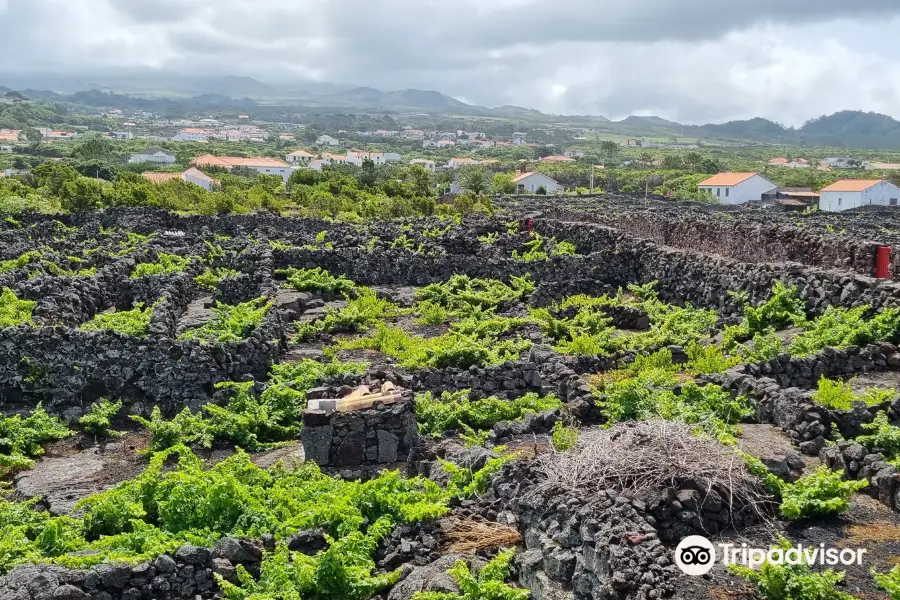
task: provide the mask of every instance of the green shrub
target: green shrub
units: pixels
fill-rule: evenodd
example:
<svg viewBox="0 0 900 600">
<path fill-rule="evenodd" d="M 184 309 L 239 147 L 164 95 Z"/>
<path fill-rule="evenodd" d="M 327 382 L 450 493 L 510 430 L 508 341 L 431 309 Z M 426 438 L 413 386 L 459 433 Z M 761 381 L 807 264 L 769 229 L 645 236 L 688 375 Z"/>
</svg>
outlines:
<svg viewBox="0 0 900 600">
<path fill-rule="evenodd" d="M 32 458 L 43 455 L 42 443 L 58 440 L 68 437 L 72 433 L 61 420 L 47 414 L 39 404 L 26 418 L 19 415 L 0 418 L 0 474 L 4 475 L 11 471 L 33 467 Z"/>
<path fill-rule="evenodd" d="M 183 272 L 191 260 L 189 257 L 182 257 L 178 255 L 163 253 L 159 253 L 157 259 L 157 263 L 143 263 L 136 265 L 130 277 L 135 278 L 154 275 L 162 275 Z"/>
<path fill-rule="evenodd" d="M 799 298 L 796 287 L 788 287 L 782 281 L 778 281 L 774 284 L 770 299 L 758 307 L 745 306 L 744 312 L 749 334 L 763 333 L 770 329 L 778 330 L 788 325 L 799 325 L 804 323 L 806 318 L 805 305 L 804 301 Z"/>
<path fill-rule="evenodd" d="M 821 317 L 804 325 L 804 332 L 792 340 L 789 351 L 792 356 L 808 356 L 816 353 L 826 347 L 843 348 L 853 345 L 861 345 L 881 341 L 895 341 L 900 330 L 900 309 L 888 308 L 877 314 L 872 319 L 866 320 L 865 315 L 871 310 L 867 305 L 848 309 L 828 306 Z"/>
<path fill-rule="evenodd" d="M 576 254 L 576 246 L 570 242 L 566 241 L 558 242 L 555 237 L 548 240 L 536 232 L 532 232 L 530 241 L 524 243 L 525 251 L 520 254 L 517 250 L 513 250 L 512 256 L 514 260 L 526 262 L 531 262 L 543 260 L 548 260 L 551 256 L 566 255 L 572 255 Z"/>
<path fill-rule="evenodd" d="M 261 566 L 259 580 L 254 579 L 241 564 L 237 566 L 238 585 L 228 582 L 217 574 L 216 579 L 227 600 L 296 600 L 300 598 L 311 600 L 366 600 L 382 590 L 396 583 L 400 575 L 400 570 L 375 575 L 376 566 L 372 557 L 381 540 L 390 535 L 393 525 L 389 519 L 383 517 L 371 525 L 366 533 L 354 532 L 343 538 L 338 539 L 328 538 L 328 548 L 313 558 L 299 552 L 291 552 L 284 546 L 280 546 L 272 553 L 265 555 Z"/>
<path fill-rule="evenodd" d="M 349 297 L 356 291 L 356 284 L 344 276 L 333 277 L 327 270 L 317 267 L 312 269 L 301 269 L 291 268 L 274 271 L 277 275 L 285 275 L 289 284 L 297 290 L 319 293 L 327 293 Z"/>
<path fill-rule="evenodd" d="M 207 424 L 199 414 L 194 414 L 186 407 L 170 421 L 164 418 L 159 406 L 154 406 L 149 419 L 136 415 L 129 417 L 146 428 L 151 434 L 151 440 L 148 446 L 148 453 L 160 452 L 179 445 L 196 446 L 209 448 L 214 440 Z"/>
<path fill-rule="evenodd" d="M 300 423 L 297 417 L 306 406 L 306 390 L 327 378 L 346 373 L 363 373 L 368 365 L 364 363 L 344 363 L 340 362 L 322 363 L 309 359 L 296 363 L 272 364 L 269 375 L 269 384 L 260 395 L 252 393 L 254 382 L 224 382 L 217 384 L 216 389 L 228 389 L 233 392 L 228 403 L 223 406 L 204 404 L 204 412 L 195 414 L 186 408 L 171 420 L 165 420 L 156 406 L 150 418 L 132 417 L 152 433 L 150 451 L 160 451 L 179 444 L 204 448 L 210 448 L 215 440 L 228 440 L 247 450 L 260 451 L 273 448 L 296 436 L 299 431 Z"/>
<path fill-rule="evenodd" d="M 122 408 L 122 401 L 112 402 L 104 398 L 92 405 L 90 411 L 86 414 L 79 418 L 79 423 L 85 432 L 102 438 L 107 437 L 123 435 L 122 432 L 111 430 L 111 421 Z"/>
<path fill-rule="evenodd" d="M 262 297 L 234 306 L 221 304 L 212 310 L 215 315 L 214 319 L 197 328 L 188 330 L 177 337 L 182 340 L 198 340 L 208 342 L 214 341 L 224 343 L 242 341 L 256 329 L 260 324 L 272 305 L 266 298 Z"/>
<path fill-rule="evenodd" d="M 881 574 L 873 569 L 872 574 L 877 585 L 882 589 L 887 592 L 891 600 L 900 600 L 900 566 L 895 566 L 891 571 L 886 574 Z"/>
<path fill-rule="evenodd" d="M 722 346 L 714 344 L 704 346 L 695 342 L 688 346 L 686 351 L 690 362 L 686 366 L 687 371 L 698 374 L 711 374 L 722 373 L 728 369 L 737 365 L 740 361 L 739 357 L 726 356 L 723 350 Z"/>
<path fill-rule="evenodd" d="M 577 427 L 564 425 L 562 421 L 558 421 L 554 426 L 552 430 L 551 441 L 552 445 L 557 452 L 565 452 L 576 446 L 578 435 L 578 431 Z"/>
<path fill-rule="evenodd" d="M 418 323 L 425 325 L 440 325 L 446 322 L 450 317 L 449 311 L 442 305 L 429 301 L 416 302 L 414 311 L 419 317 Z"/>
<path fill-rule="evenodd" d="M 792 520 L 830 515 L 843 513 L 849 507 L 849 499 L 852 494 L 867 487 L 869 483 L 865 480 L 857 481 L 848 481 L 843 479 L 843 473 L 839 471 L 833 471 L 825 466 L 821 466 L 814 472 L 803 477 L 794 483 L 784 486 L 782 493 L 781 511 L 784 516 Z"/>
<path fill-rule="evenodd" d="M 763 600 L 853 600 L 854 596 L 836 589 L 837 584 L 843 581 L 844 574 L 827 569 L 815 573 L 806 563 L 796 565 L 771 563 L 767 560 L 758 571 L 751 568 L 737 565 L 729 565 L 729 570 L 754 584 Z M 777 546 L 784 550 L 791 548 L 790 542 L 782 539 Z"/>
<path fill-rule="evenodd" d="M 509 549 L 500 553 L 486 565 L 482 569 L 476 576 L 472 574 L 464 561 L 458 561 L 448 572 L 455 580 L 462 593 L 460 594 L 436 592 L 418 592 L 412 596 L 412 600 L 527 600 L 530 596 L 529 590 L 514 588 L 504 582 L 510 577 L 510 565 L 515 553 L 515 549 Z"/>
<path fill-rule="evenodd" d="M 519 420 L 530 414 L 563 407 L 562 401 L 554 395 L 540 397 L 533 392 L 511 400 L 500 399 L 494 396 L 478 400 L 469 400 L 470 389 L 456 392 L 445 392 L 437 399 L 429 392 L 418 394 L 415 399 L 416 414 L 420 432 L 426 434 L 439 435 L 446 431 L 467 426 L 475 430 L 490 429 L 497 422 Z"/>
<path fill-rule="evenodd" d="M 313 322 L 301 323 L 297 325 L 298 338 L 302 341 L 309 339 L 319 333 L 346 332 L 357 332 L 365 330 L 374 325 L 382 323 L 387 319 L 400 313 L 399 307 L 385 299 L 379 298 L 374 290 L 365 287 L 357 289 L 357 296 L 349 300 L 346 306 L 338 310 L 329 309 L 323 318 Z"/>
<path fill-rule="evenodd" d="M 490 458 L 480 470 L 474 471 L 468 468 L 464 468 L 446 460 L 438 459 L 440 466 L 450 475 L 446 490 L 449 497 L 466 498 L 485 492 L 494 476 L 502 469 L 504 465 L 518 458 L 517 453 L 509 453 Z M 499 446 L 494 448 L 494 452 L 499 453 L 505 452 L 505 447 Z"/>
<path fill-rule="evenodd" d="M 743 362 L 748 363 L 753 363 L 771 360 L 785 353 L 786 349 L 783 343 L 773 330 L 765 333 L 756 333 L 748 344 L 742 345 L 739 347 L 737 352 Z M 727 344 L 722 345 L 727 348 Z"/>
<path fill-rule="evenodd" d="M 239 276 L 241 272 L 228 268 L 221 267 L 217 268 L 207 268 L 204 273 L 194 278 L 195 283 L 200 287 L 208 291 L 215 291 L 218 287 L 220 282 L 226 278 Z"/>
<path fill-rule="evenodd" d="M 496 308 L 502 303 L 521 300 L 528 295 L 534 292 L 536 288 L 529 275 L 521 277 L 512 277 L 509 285 L 497 280 L 472 278 L 465 275 L 454 275 L 447 282 L 431 284 L 416 290 L 417 299 L 432 302 L 453 310 L 463 309 L 475 306 L 483 308 Z"/>
<path fill-rule="evenodd" d="M 821 375 L 818 385 L 817 391 L 813 393 L 813 399 L 823 406 L 836 410 L 850 410 L 853 401 L 856 397 L 851 388 L 851 383 L 838 380 L 831 380 Z"/>
<path fill-rule="evenodd" d="M 162 300 L 145 309 L 143 303 L 136 303 L 133 309 L 126 311 L 107 312 L 99 313 L 92 319 L 78 327 L 82 331 L 103 330 L 110 330 L 137 337 L 146 337 L 149 332 L 149 327 L 154 309 Z"/>
<path fill-rule="evenodd" d="M 858 436 L 855 441 L 863 445 L 871 451 L 876 451 L 880 452 L 890 459 L 896 460 L 900 455 L 900 428 L 891 424 L 885 411 L 880 411 L 875 417 L 873 422 L 862 425 L 862 428 L 869 433 L 865 435 Z"/>
<path fill-rule="evenodd" d="M 401 365 L 408 368 L 420 368 L 428 366 L 441 368 L 450 367 L 466 368 L 500 363 L 518 358 L 522 352 L 530 347 L 530 342 L 523 340 L 511 340 L 479 339 L 453 332 L 436 337 L 428 338 L 412 335 L 397 327 L 379 325 L 374 333 L 369 336 L 352 340 L 341 341 L 337 345 L 337 349 L 366 349 L 375 350 L 398 360 Z"/>
<path fill-rule="evenodd" d="M 37 304 L 37 301 L 23 300 L 19 300 L 13 291 L 9 288 L 4 287 L 0 296 L 0 329 L 14 326 L 25 323 L 30 324 L 33 311 Z"/>
<path fill-rule="evenodd" d="M 853 380 L 846 382 L 839 380 L 830 380 L 822 375 L 818 383 L 818 389 L 813 395 L 813 399 L 826 408 L 845 411 L 851 409 L 853 402 L 860 401 L 869 406 L 875 406 L 890 400 L 896 395 L 896 391 L 892 389 L 869 388 L 862 394 L 857 394 L 852 391 Z"/>
<path fill-rule="evenodd" d="M 41 253 L 37 251 L 29 251 L 14 259 L 4 260 L 0 261 L 0 274 L 10 272 L 19 269 L 25 269 L 33 263 L 39 262 L 42 257 Z"/>
</svg>

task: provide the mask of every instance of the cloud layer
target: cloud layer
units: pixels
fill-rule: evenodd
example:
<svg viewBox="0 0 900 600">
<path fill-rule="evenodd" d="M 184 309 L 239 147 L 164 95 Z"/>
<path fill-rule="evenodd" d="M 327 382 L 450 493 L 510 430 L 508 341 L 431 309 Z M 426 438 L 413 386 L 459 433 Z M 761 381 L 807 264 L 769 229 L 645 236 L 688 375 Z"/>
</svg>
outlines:
<svg viewBox="0 0 900 600">
<path fill-rule="evenodd" d="M 872 110 L 900 116 L 900 51 L 892 41 L 900 23 L 900 3 L 895 0 L 728 0 L 591 0 L 299 0 L 291 3 L 255 0 L 0 0 L 0 43 L 0 72 L 93 74 L 153 71 L 197 75 L 247 75 L 283 88 L 311 80 L 365 85 L 381 89 L 430 88 L 482 105 L 514 104 L 556 113 L 599 114 L 617 118 L 633 114 L 652 114 L 685 122 L 705 122 L 762 116 L 790 124 L 841 109 Z"/>
</svg>

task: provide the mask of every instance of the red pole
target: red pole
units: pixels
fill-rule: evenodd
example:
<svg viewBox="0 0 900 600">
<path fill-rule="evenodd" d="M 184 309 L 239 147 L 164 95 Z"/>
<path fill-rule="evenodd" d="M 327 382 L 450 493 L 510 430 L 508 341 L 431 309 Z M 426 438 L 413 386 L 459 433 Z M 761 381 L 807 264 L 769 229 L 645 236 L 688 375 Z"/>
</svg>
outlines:
<svg viewBox="0 0 900 600">
<path fill-rule="evenodd" d="M 533 219 L 529 217 L 526 221 L 527 229 L 529 235 L 532 231 Z"/>
<path fill-rule="evenodd" d="M 876 264 L 876 278 L 881 279 L 890 279 L 890 247 L 884 246 L 880 246 L 877 251 Z"/>
</svg>

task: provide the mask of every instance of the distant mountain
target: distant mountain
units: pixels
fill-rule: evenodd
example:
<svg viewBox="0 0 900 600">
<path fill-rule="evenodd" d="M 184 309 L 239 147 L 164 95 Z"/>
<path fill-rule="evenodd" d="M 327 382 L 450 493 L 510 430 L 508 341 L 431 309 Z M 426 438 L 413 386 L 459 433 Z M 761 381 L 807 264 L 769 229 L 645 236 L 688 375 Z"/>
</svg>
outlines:
<svg viewBox="0 0 900 600">
<path fill-rule="evenodd" d="M 272 98 L 281 96 L 282 92 L 251 77 L 241 77 L 228 76 L 199 82 L 202 89 L 193 90 L 202 94 L 215 94 L 237 98 Z"/>
<path fill-rule="evenodd" d="M 770 139 L 774 137 L 787 135 L 792 131 L 779 124 L 766 119 L 757 117 L 749 120 L 736 120 L 721 124 L 708 124 L 697 128 L 710 136 L 721 137 L 751 139 Z"/>
<path fill-rule="evenodd" d="M 369 105 L 376 105 L 380 104 L 385 96 L 385 92 L 369 87 L 356 87 L 356 88 L 335 94 L 332 96 L 335 100 L 356 103 L 361 103 Z"/>
<path fill-rule="evenodd" d="M 828 116 L 823 116 L 806 122 L 799 130 L 802 134 L 819 135 L 837 135 L 841 134 L 860 135 L 889 135 L 900 134 L 900 121 L 886 115 L 872 112 L 850 111 L 841 111 Z"/>
<path fill-rule="evenodd" d="M 615 123 L 630 126 L 643 126 L 666 127 L 680 127 L 680 124 L 654 116 L 637 116 L 633 115 Z"/>
<path fill-rule="evenodd" d="M 490 109 L 495 114 L 513 118 L 533 118 L 545 116 L 544 114 L 534 109 L 525 108 L 513 105 L 504 105 Z"/>
<path fill-rule="evenodd" d="M 427 91 L 412 89 L 387 92 L 384 97 L 383 102 L 386 105 L 403 107 L 404 106 L 430 111 L 446 111 L 472 108 L 472 106 L 455 99 L 451 97 L 435 91 Z"/>
</svg>

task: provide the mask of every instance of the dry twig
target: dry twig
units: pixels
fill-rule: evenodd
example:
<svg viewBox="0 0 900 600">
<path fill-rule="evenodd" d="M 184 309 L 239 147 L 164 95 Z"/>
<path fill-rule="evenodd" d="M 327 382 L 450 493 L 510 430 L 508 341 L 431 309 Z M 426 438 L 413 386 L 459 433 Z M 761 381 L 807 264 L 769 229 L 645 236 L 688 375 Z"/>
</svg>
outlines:
<svg viewBox="0 0 900 600">
<path fill-rule="evenodd" d="M 522 543 L 522 537 L 516 529 L 505 525 L 491 522 L 484 522 L 467 519 L 462 520 L 454 519 L 447 519 L 441 522 L 441 527 L 446 538 L 451 541 L 449 552 L 454 553 L 474 553 L 480 550 L 514 546 Z"/>
</svg>

